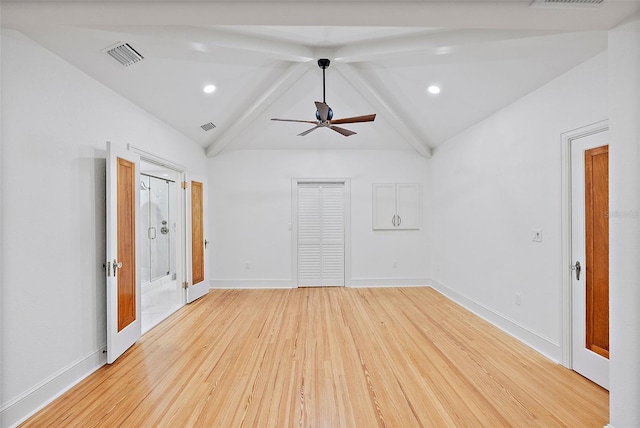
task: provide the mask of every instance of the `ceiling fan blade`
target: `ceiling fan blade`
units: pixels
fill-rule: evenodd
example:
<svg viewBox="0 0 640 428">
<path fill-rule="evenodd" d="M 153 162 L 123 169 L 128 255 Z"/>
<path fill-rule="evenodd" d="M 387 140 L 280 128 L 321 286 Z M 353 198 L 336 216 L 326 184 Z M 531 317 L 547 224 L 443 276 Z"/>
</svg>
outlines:
<svg viewBox="0 0 640 428">
<path fill-rule="evenodd" d="M 302 123 L 306 123 L 317 124 L 317 121 L 301 120 L 285 119 L 273 118 L 270 120 L 275 121 L 296 122 Z"/>
<path fill-rule="evenodd" d="M 351 135 L 353 135 L 357 133 L 340 127 L 331 125 L 329 128 L 347 137 Z"/>
<path fill-rule="evenodd" d="M 327 121 L 330 108 L 329 107 L 326 103 L 322 102 L 315 102 L 316 107 L 320 117 L 320 121 L 324 122 Z"/>
<path fill-rule="evenodd" d="M 305 131 L 297 135 L 300 136 L 304 136 L 315 130 L 319 128 L 321 126 L 316 125 L 316 126 Z"/>
<path fill-rule="evenodd" d="M 332 124 L 340 124 L 353 123 L 366 122 L 370 122 L 375 120 L 376 114 L 368 114 L 370 115 L 365 115 L 345 118 L 330 120 L 329 123 Z"/>
</svg>

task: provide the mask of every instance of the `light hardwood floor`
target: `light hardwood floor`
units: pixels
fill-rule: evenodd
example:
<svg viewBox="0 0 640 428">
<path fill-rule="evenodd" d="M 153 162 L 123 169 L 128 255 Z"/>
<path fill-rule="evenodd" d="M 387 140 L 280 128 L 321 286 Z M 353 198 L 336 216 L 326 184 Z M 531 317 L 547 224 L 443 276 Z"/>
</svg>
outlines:
<svg viewBox="0 0 640 428">
<path fill-rule="evenodd" d="M 288 290 L 218 290 L 183 308 L 151 331 L 112 365 L 103 367 L 26 422 L 23 426 L 186 427 L 290 427 L 297 426 L 332 427 L 518 427 L 537 426 L 602 427 L 608 423 L 608 392 L 577 374 L 554 363 L 429 288 L 350 289 L 346 288 L 305 288 Z"/>
</svg>

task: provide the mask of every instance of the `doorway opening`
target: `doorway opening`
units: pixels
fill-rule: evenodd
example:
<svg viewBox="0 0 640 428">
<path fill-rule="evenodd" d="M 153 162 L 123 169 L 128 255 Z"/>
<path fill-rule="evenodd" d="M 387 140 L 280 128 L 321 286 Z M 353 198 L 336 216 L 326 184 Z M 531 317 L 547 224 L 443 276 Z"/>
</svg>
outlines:
<svg viewBox="0 0 640 428">
<path fill-rule="evenodd" d="M 170 168 L 152 162 L 141 160 L 140 165 L 141 170 L 139 187 L 140 197 L 140 225 L 141 231 L 139 235 L 141 288 L 142 322 L 142 334 L 148 331 L 184 305 L 184 293 L 178 280 L 178 248 L 182 232 L 179 221 L 180 205 L 180 190 L 178 184 L 182 174 Z"/>
</svg>

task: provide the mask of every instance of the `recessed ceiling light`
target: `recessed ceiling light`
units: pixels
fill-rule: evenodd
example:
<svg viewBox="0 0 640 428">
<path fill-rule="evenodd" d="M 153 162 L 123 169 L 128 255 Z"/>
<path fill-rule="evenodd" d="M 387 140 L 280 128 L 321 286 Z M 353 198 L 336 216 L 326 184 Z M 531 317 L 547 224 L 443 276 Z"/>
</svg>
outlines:
<svg viewBox="0 0 640 428">
<path fill-rule="evenodd" d="M 208 94 L 213 93 L 216 89 L 217 88 L 213 85 L 206 85 L 203 89 L 204 92 Z"/>
<path fill-rule="evenodd" d="M 427 90 L 430 94 L 439 94 L 441 91 L 440 87 L 435 85 L 432 85 L 428 87 Z"/>
</svg>

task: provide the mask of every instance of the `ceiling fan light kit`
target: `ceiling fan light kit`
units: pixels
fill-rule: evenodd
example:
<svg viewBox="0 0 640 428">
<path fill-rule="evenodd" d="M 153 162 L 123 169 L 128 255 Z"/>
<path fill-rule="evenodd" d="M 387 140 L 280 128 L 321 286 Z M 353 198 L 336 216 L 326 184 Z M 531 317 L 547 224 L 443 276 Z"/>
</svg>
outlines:
<svg viewBox="0 0 640 428">
<path fill-rule="evenodd" d="M 339 133 L 344 136 L 349 136 L 357 133 L 341 127 L 335 126 L 337 124 L 345 124 L 352 123 L 371 122 L 375 120 L 376 114 L 372 114 L 345 118 L 337 119 L 333 119 L 333 111 L 326 102 L 326 91 L 325 70 L 330 66 L 330 59 L 323 58 L 318 60 L 318 66 L 322 69 L 323 75 L 323 102 L 315 101 L 316 111 L 315 113 L 316 121 L 274 118 L 270 120 L 277 121 L 307 123 L 314 124 L 315 126 L 297 135 L 304 136 L 317 129 L 322 127 L 331 129 Z"/>
</svg>

